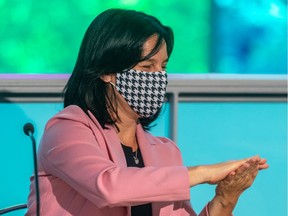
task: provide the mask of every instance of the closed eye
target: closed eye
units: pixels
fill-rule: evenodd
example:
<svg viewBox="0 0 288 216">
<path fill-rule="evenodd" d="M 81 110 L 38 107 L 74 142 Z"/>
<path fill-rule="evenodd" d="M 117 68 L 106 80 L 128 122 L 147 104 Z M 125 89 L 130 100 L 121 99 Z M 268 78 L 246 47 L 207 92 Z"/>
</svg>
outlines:
<svg viewBox="0 0 288 216">
<path fill-rule="evenodd" d="M 152 65 L 142 65 L 144 66 L 140 66 L 146 69 L 148 69 L 152 68 Z"/>
</svg>

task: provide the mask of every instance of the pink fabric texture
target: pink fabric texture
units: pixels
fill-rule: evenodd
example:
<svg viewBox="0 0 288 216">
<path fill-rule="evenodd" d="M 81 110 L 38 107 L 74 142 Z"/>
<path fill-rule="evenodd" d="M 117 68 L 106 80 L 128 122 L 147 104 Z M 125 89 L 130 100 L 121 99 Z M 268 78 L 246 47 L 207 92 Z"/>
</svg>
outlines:
<svg viewBox="0 0 288 216">
<path fill-rule="evenodd" d="M 114 128 L 103 129 L 90 112 L 87 116 L 79 107 L 73 105 L 66 108 L 51 119 L 47 124 L 39 147 L 38 156 L 41 212 L 41 216 L 71 215 L 76 216 L 130 216 L 130 206 L 152 202 L 153 216 L 197 216 L 190 204 L 190 192 L 187 168 L 183 166 L 180 151 L 170 139 L 153 136 L 142 129 L 141 125 L 137 125 L 137 139 L 145 164 L 144 168 L 127 167 L 120 141 Z M 27 216 L 36 215 L 36 201 L 33 176 L 31 182 Z M 199 215 L 208 216 L 206 206 Z"/>
</svg>

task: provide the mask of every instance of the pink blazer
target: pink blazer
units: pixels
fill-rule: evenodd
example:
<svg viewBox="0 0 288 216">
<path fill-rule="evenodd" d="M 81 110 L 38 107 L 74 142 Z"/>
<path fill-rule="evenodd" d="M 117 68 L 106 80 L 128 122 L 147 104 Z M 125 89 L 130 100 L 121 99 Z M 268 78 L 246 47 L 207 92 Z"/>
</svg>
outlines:
<svg viewBox="0 0 288 216">
<path fill-rule="evenodd" d="M 66 108 L 55 116 L 47 123 L 43 137 L 40 144 L 38 154 L 41 216 L 71 216 L 129 216 L 131 206 L 151 202 L 152 204 L 153 216 L 180 216 L 197 215 L 193 210 L 190 204 L 189 178 L 187 168 L 183 166 L 180 152 L 176 145 L 170 140 L 165 138 L 155 137 L 143 130 L 140 123 L 137 127 L 137 139 L 145 164 L 144 168 L 127 167 L 125 157 L 116 132 L 113 128 L 103 129 L 90 112 L 88 117 L 79 107 L 74 105 Z M 28 211 L 26 215 L 36 215 L 36 201 L 33 177 L 31 177 L 30 193 L 28 200 Z M 208 216 L 207 207 L 199 215 Z"/>
</svg>

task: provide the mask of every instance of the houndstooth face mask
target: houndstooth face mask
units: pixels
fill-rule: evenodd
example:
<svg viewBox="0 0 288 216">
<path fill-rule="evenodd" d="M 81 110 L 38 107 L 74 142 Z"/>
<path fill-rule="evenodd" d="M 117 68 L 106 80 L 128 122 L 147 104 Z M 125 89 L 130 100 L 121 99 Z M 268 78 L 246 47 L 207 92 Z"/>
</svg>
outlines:
<svg viewBox="0 0 288 216">
<path fill-rule="evenodd" d="M 117 73 L 116 78 L 116 84 L 110 83 L 117 88 L 115 89 L 122 95 L 129 105 L 139 116 L 143 118 L 147 118 L 154 115 L 161 107 L 164 101 L 165 97 L 167 83 L 167 75 L 165 71 L 153 72 L 148 72 L 131 69 L 130 70 L 126 69 L 121 73 Z"/>
</svg>

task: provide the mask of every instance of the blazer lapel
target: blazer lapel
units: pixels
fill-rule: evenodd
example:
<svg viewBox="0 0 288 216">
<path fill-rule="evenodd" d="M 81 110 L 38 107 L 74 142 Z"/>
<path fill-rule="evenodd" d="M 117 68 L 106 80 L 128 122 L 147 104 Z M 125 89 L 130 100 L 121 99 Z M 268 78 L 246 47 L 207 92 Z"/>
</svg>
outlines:
<svg viewBox="0 0 288 216">
<path fill-rule="evenodd" d="M 142 156 L 144 163 L 145 166 L 161 167 L 161 162 L 159 159 L 159 155 L 157 154 L 161 153 L 161 146 L 155 142 L 155 139 L 154 139 L 149 135 L 145 132 L 140 124 L 138 124 L 136 134 L 139 147 L 141 151 Z M 170 201 L 170 203 L 162 202 L 154 202 L 156 203 L 152 203 L 152 212 L 154 216 L 163 216 L 170 215 L 172 210 L 173 204 L 172 206 Z"/>
<path fill-rule="evenodd" d="M 116 164 L 121 167 L 127 167 L 127 165 L 124 153 L 119 139 L 117 134 L 115 130 L 112 126 L 108 126 L 108 128 L 106 129 L 104 129 L 104 135 L 109 153 L 110 153 L 111 160 Z"/>
<path fill-rule="evenodd" d="M 103 129 L 92 113 L 89 110 L 88 112 L 92 120 L 95 124 L 97 128 L 97 129 L 94 133 L 96 137 L 101 146 L 101 143 L 105 143 L 105 145 L 102 145 L 102 147 L 107 149 L 107 153 L 110 159 L 118 166 L 123 167 L 127 167 L 125 156 L 119 139 L 117 134 L 115 130 L 112 126 L 107 126 L 107 129 Z"/>
<path fill-rule="evenodd" d="M 138 145 L 140 149 L 144 163 L 145 166 L 157 166 L 158 162 L 157 157 L 157 146 L 154 140 L 150 138 L 146 132 L 145 132 L 140 124 L 138 124 L 137 127 L 136 134 Z"/>
</svg>

